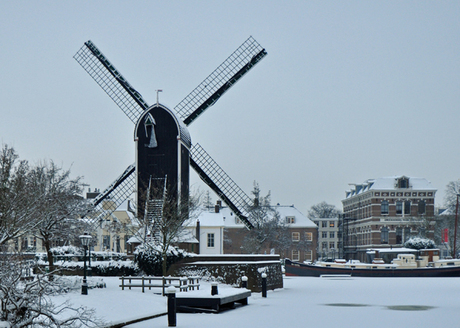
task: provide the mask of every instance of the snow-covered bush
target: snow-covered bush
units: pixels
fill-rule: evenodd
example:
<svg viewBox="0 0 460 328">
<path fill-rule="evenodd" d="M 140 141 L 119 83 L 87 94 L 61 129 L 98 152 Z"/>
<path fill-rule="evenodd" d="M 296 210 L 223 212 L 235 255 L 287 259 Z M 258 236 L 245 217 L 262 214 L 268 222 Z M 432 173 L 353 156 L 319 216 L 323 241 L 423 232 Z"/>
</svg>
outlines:
<svg viewBox="0 0 460 328">
<path fill-rule="evenodd" d="M 151 246 L 147 247 L 139 246 L 136 251 L 134 260 L 138 267 L 141 271 L 148 275 L 162 276 L 162 266 L 163 260 L 161 246 Z M 167 269 L 173 264 L 188 256 L 187 252 L 183 250 L 170 246 L 167 252 Z"/>
<path fill-rule="evenodd" d="M 430 239 L 423 238 L 417 237 L 413 237 L 404 243 L 404 247 L 414 249 L 420 250 L 421 249 L 431 249 L 436 248 L 436 245 L 434 241 Z"/>
</svg>

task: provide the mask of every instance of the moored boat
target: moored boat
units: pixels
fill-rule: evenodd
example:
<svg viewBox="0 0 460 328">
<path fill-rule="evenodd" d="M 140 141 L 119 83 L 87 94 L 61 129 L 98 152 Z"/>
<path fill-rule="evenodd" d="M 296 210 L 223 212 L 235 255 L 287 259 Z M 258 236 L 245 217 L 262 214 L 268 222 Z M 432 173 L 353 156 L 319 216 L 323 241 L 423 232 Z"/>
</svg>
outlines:
<svg viewBox="0 0 460 328">
<path fill-rule="evenodd" d="M 418 258 L 413 254 L 398 254 L 397 258 L 389 263 L 385 263 L 379 258 L 375 258 L 372 263 L 364 263 L 354 260 L 349 261 L 339 260 L 332 262 L 318 262 L 311 264 L 297 262 L 285 259 L 285 272 L 286 276 L 310 276 L 319 277 L 325 275 L 342 275 L 362 277 L 460 277 L 460 260 L 438 260 L 435 255 L 435 260 L 428 262 L 427 258 L 433 259 L 433 252 L 430 250 L 422 250 Z"/>
</svg>

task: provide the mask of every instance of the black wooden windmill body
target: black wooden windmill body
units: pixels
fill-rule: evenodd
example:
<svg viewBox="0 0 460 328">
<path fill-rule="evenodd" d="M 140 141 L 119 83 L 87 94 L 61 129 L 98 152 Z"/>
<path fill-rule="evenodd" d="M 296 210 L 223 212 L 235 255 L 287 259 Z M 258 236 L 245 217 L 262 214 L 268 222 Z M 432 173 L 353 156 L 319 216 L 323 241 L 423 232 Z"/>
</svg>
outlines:
<svg viewBox="0 0 460 328">
<path fill-rule="evenodd" d="M 95 211 L 99 213 L 94 222 L 112 212 L 136 191 L 139 216 L 148 210 L 148 200 L 156 197 L 148 194 L 153 190 L 160 190 L 159 186 L 164 184 L 164 189 L 177 195 L 178 201 L 188 198 L 189 188 L 189 166 L 193 168 L 204 182 L 210 187 L 249 228 L 253 227 L 244 210 L 251 200 L 207 153 L 199 144 L 192 145 L 187 126 L 212 105 L 235 83 L 268 53 L 251 37 L 250 37 L 172 110 L 158 103 L 150 107 L 137 92 L 90 40 L 73 56 L 77 61 L 122 110 L 135 125 L 134 137 L 136 144 L 136 162 L 128 167 L 111 185 L 94 200 Z M 156 188 L 152 188 L 152 183 L 156 183 Z M 111 202 L 103 202 L 109 198 Z"/>
</svg>

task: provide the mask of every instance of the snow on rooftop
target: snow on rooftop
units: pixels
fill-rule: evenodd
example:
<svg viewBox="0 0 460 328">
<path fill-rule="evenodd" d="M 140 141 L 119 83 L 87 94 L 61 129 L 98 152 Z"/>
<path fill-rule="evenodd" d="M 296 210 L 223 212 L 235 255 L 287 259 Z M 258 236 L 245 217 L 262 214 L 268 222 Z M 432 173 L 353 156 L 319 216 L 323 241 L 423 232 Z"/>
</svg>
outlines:
<svg viewBox="0 0 460 328">
<path fill-rule="evenodd" d="M 201 227 L 218 227 L 222 226 L 227 228 L 238 227 L 244 227 L 244 223 L 240 221 L 234 213 L 227 207 L 222 207 L 219 209 L 219 213 L 215 213 L 214 208 L 210 210 L 206 210 L 201 213 L 198 218 Z M 309 218 L 304 215 L 297 209 L 293 206 L 274 205 L 273 207 L 280 215 L 283 220 L 287 217 L 295 217 L 295 223 L 291 224 L 292 226 L 310 228 L 316 228 L 316 225 Z M 191 225 L 195 225 L 196 221 L 192 221 Z"/>
<path fill-rule="evenodd" d="M 405 178 L 409 179 L 409 189 L 414 190 L 425 190 L 436 191 L 436 189 L 432 186 L 431 182 L 424 178 L 403 176 L 391 176 L 389 177 L 385 177 L 374 179 L 369 179 L 361 184 L 349 184 L 353 186 L 346 192 L 346 198 L 348 198 L 365 192 L 371 190 L 394 190 L 398 189 L 397 186 L 398 179 Z"/>
</svg>

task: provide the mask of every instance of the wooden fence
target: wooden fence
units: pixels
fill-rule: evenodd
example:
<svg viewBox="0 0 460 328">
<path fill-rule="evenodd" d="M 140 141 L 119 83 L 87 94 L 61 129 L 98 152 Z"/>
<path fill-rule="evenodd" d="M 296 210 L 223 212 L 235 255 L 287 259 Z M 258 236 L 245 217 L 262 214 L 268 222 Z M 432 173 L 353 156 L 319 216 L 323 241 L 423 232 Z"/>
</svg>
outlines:
<svg viewBox="0 0 460 328">
<path fill-rule="evenodd" d="M 165 288 L 172 286 L 179 289 L 180 292 L 186 292 L 189 290 L 199 290 L 200 286 L 200 277 L 196 276 L 186 277 L 170 277 L 172 276 L 164 277 L 147 276 L 137 277 L 130 276 L 126 277 L 123 276 L 119 278 L 121 281 L 121 285 L 118 286 L 123 289 L 128 288 L 141 287 L 144 294 L 145 288 L 149 288 L 150 291 L 152 287 L 153 288 L 162 288 L 162 295 L 166 294 L 165 293 Z"/>
</svg>

